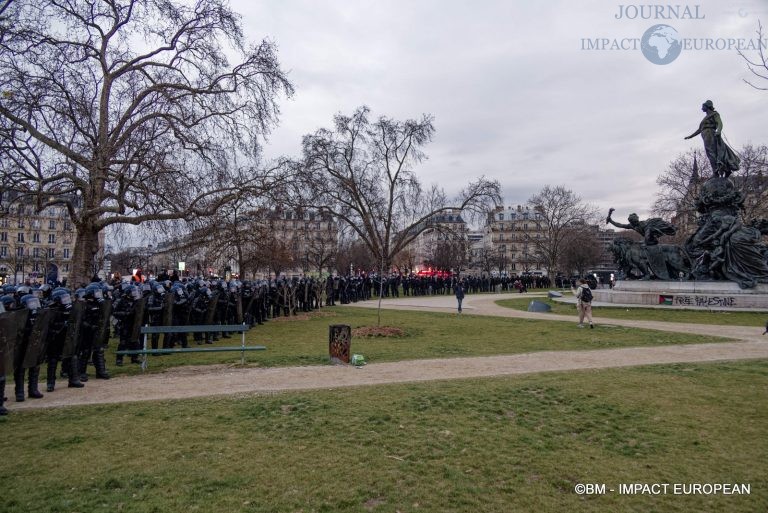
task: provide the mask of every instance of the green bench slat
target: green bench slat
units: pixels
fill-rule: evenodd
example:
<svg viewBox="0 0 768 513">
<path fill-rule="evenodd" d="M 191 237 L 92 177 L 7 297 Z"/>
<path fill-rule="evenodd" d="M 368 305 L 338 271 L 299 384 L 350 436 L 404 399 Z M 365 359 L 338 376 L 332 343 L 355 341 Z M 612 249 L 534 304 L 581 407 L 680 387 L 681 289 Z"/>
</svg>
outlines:
<svg viewBox="0 0 768 513">
<path fill-rule="evenodd" d="M 266 350 L 266 346 L 228 346 L 226 347 L 202 347 L 178 348 L 158 349 L 136 350 L 126 350 L 116 351 L 115 355 L 136 355 L 147 354 L 151 355 L 181 353 L 204 352 L 211 352 L 238 351 L 236 352 L 259 350 Z"/>
<path fill-rule="evenodd" d="M 194 325 L 172 326 L 145 326 L 141 327 L 141 334 L 157 334 L 180 333 L 199 333 L 222 332 L 232 333 L 233 332 L 246 332 L 251 328 L 246 325 L 235 324 L 237 325 Z"/>
</svg>

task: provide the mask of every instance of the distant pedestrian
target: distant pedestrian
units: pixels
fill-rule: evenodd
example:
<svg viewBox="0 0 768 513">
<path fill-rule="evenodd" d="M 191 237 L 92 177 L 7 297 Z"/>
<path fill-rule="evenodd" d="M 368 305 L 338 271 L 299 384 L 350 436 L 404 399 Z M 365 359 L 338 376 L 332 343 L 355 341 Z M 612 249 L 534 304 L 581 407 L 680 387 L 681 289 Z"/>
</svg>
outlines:
<svg viewBox="0 0 768 513">
<path fill-rule="evenodd" d="M 457 282 L 454 288 L 454 293 L 456 297 L 458 304 L 458 313 L 461 314 L 462 310 L 462 302 L 465 295 L 463 279 L 462 281 Z"/>
<path fill-rule="evenodd" d="M 578 280 L 579 285 L 575 290 L 575 295 L 577 299 L 577 306 L 579 314 L 579 321 L 578 328 L 584 328 L 584 322 L 585 316 L 588 321 L 590 328 L 594 328 L 592 316 L 592 309 L 591 304 L 593 297 L 592 292 L 587 282 L 587 280 L 582 278 Z"/>
</svg>

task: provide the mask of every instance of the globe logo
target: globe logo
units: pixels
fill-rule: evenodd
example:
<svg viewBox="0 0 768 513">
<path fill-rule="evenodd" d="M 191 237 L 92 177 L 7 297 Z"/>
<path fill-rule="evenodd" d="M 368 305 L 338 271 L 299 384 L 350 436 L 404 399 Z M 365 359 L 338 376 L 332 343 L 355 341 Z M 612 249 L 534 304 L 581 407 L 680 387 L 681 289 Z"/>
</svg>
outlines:
<svg viewBox="0 0 768 513">
<path fill-rule="evenodd" d="M 641 50 L 644 56 L 651 62 L 658 65 L 665 65 L 671 63 L 680 55 L 682 48 L 681 40 L 679 34 L 672 26 L 662 24 L 652 26 L 646 30 L 641 39 Z"/>
</svg>

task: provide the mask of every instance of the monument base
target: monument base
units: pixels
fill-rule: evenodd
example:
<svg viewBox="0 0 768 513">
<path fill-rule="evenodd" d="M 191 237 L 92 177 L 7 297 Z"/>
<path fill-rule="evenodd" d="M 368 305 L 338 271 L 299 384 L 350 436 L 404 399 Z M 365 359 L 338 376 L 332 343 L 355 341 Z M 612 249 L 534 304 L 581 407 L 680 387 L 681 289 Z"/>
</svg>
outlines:
<svg viewBox="0 0 768 513">
<path fill-rule="evenodd" d="M 751 289 L 742 289 L 734 282 L 719 281 L 715 282 L 691 281 L 630 281 L 624 280 L 616 283 L 613 289 L 599 289 L 592 291 L 596 302 L 628 305 L 669 306 L 680 308 L 702 308 L 718 310 L 763 309 L 768 310 L 768 284 L 761 284 Z"/>
</svg>

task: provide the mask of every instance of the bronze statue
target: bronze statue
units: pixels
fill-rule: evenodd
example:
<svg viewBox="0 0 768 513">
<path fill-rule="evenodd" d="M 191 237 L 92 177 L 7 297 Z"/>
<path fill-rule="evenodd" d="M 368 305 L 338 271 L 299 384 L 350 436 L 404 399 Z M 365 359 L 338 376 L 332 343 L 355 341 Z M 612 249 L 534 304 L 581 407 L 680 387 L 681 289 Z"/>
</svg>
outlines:
<svg viewBox="0 0 768 513">
<path fill-rule="evenodd" d="M 714 233 L 701 242 L 703 246 L 713 240 L 715 249 L 709 253 L 709 264 L 708 271 L 716 279 L 725 279 L 736 282 L 743 289 L 755 287 L 759 283 L 768 283 L 768 261 L 766 261 L 766 247 L 762 242 L 763 234 L 768 233 L 768 222 L 764 220 L 753 220 L 746 227 L 736 216 L 724 215 L 718 219 L 719 227 Z"/>
<path fill-rule="evenodd" d="M 628 216 L 629 224 L 624 224 L 618 223 L 612 220 L 611 216 L 615 209 L 610 207 L 609 213 L 606 219 L 606 224 L 610 223 L 615 226 L 621 228 L 635 231 L 644 237 L 645 246 L 653 246 L 658 244 L 658 237 L 665 235 L 674 235 L 677 229 L 671 224 L 659 218 L 651 218 L 645 221 L 640 221 L 638 215 L 633 213 Z"/>
<path fill-rule="evenodd" d="M 705 112 L 705 116 L 701 122 L 698 130 L 685 138 L 687 140 L 701 134 L 707 156 L 710 162 L 713 172 L 713 176 L 718 176 L 727 177 L 733 172 L 739 169 L 740 160 L 733 150 L 722 140 L 722 135 L 723 124 L 719 114 L 715 109 L 711 100 L 707 100 L 702 105 L 701 110 Z"/>
<path fill-rule="evenodd" d="M 617 227 L 635 231 L 644 237 L 644 244 L 638 244 L 631 251 L 625 247 L 620 250 L 626 254 L 632 254 L 635 261 L 640 258 L 644 261 L 643 265 L 635 265 L 642 275 L 642 279 L 648 279 L 655 278 L 665 280 L 676 279 L 680 270 L 678 265 L 670 266 L 669 257 L 670 249 L 664 245 L 659 245 L 659 237 L 666 235 L 672 235 L 676 234 L 676 228 L 671 224 L 659 218 L 653 218 L 641 221 L 635 213 L 630 214 L 628 218 L 629 224 L 616 223 L 611 217 L 615 209 L 611 208 L 605 221 Z"/>
</svg>

